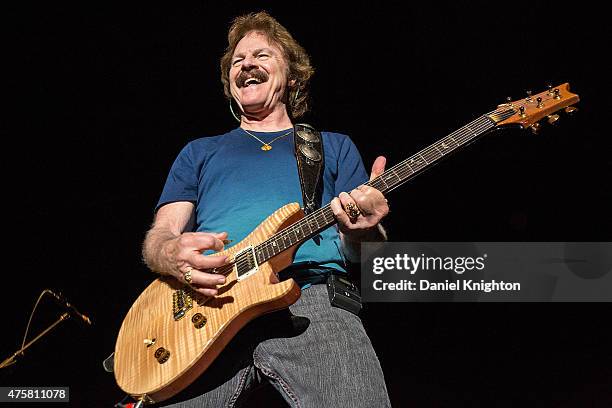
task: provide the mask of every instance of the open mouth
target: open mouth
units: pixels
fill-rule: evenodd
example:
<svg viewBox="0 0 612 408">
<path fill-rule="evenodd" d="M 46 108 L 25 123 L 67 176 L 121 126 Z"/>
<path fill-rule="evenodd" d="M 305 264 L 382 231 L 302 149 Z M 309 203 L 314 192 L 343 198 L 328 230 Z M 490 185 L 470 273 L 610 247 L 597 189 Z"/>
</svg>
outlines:
<svg viewBox="0 0 612 408">
<path fill-rule="evenodd" d="M 245 88 L 251 86 L 256 86 L 267 81 L 269 76 L 264 72 L 256 70 L 252 70 L 254 71 L 240 73 L 236 80 L 236 85 L 241 88 Z"/>
<path fill-rule="evenodd" d="M 254 78 L 252 78 L 247 79 L 244 83 L 244 87 L 248 87 L 252 85 L 257 85 L 261 83 L 262 82 L 260 79 L 252 77 Z"/>
</svg>

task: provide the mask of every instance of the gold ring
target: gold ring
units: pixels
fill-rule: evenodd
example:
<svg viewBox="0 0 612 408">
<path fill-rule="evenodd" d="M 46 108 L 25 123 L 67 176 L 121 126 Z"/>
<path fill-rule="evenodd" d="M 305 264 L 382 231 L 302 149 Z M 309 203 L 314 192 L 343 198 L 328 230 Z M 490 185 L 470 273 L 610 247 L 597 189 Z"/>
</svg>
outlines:
<svg viewBox="0 0 612 408">
<path fill-rule="evenodd" d="M 192 281 L 192 277 L 191 273 L 193 269 L 192 267 L 189 267 L 189 269 L 183 273 L 184 280 L 190 285 L 191 285 Z"/>
<path fill-rule="evenodd" d="M 354 203 L 351 202 L 346 205 L 346 210 L 345 210 L 347 214 L 351 220 L 355 220 L 361 213 L 359 209 Z"/>
</svg>

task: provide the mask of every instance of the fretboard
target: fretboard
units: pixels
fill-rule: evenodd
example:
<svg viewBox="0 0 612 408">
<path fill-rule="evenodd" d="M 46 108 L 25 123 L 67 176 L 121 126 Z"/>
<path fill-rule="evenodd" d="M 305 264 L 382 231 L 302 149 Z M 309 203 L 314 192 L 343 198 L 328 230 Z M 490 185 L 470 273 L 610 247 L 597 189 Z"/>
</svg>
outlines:
<svg viewBox="0 0 612 408">
<path fill-rule="evenodd" d="M 392 167 L 379 176 L 365 184 L 373 187 L 385 194 L 400 186 L 451 153 L 473 141 L 478 137 L 495 127 L 496 122 L 489 116 L 494 113 L 497 117 L 510 115 L 514 112 L 504 112 L 494 111 L 473 121 Z M 262 263 L 295 245 L 304 242 L 337 222 L 329 204 L 306 216 L 297 222 L 280 231 L 254 248 L 258 263 Z"/>
</svg>

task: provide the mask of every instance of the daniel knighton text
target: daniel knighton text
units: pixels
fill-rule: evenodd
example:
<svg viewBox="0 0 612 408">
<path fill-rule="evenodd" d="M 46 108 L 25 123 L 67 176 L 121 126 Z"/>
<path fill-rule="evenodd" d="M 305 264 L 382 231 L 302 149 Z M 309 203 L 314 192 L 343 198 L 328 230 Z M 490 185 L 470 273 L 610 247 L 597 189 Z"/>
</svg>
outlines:
<svg viewBox="0 0 612 408">
<path fill-rule="evenodd" d="M 504 302 L 557 302 L 612 301 L 612 243 L 608 242 L 386 242 L 382 243 L 363 243 L 361 258 L 361 293 L 363 302 L 449 301 Z"/>
<path fill-rule="evenodd" d="M 458 275 L 462 275 L 467 272 L 474 271 L 483 271 L 486 266 L 487 253 L 477 257 L 455 257 L 427 256 L 423 254 L 413 256 L 404 253 L 389 257 L 373 257 L 372 272 L 378 276 L 390 270 L 403 271 L 413 276 L 420 271 L 451 271 Z M 520 282 L 509 282 L 492 280 L 488 281 L 468 279 L 433 281 L 426 279 L 402 279 L 398 281 L 386 282 L 382 279 L 375 279 L 372 284 L 373 289 L 377 291 L 479 291 L 487 293 L 494 291 L 518 291 L 521 287 Z"/>
</svg>

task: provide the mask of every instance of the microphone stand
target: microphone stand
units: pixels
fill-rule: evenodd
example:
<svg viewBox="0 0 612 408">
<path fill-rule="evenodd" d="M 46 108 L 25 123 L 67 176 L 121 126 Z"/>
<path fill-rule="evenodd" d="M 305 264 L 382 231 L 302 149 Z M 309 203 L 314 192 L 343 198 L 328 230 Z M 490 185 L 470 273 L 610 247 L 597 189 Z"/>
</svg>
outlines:
<svg viewBox="0 0 612 408">
<path fill-rule="evenodd" d="M 0 368 L 4 368 L 16 363 L 16 358 L 21 355 L 23 357 L 24 351 L 54 328 L 61 322 L 68 319 L 71 313 L 65 312 L 53 323 L 33 339 L 17 351 L 11 356 L 6 359 L 0 364 Z"/>
</svg>

